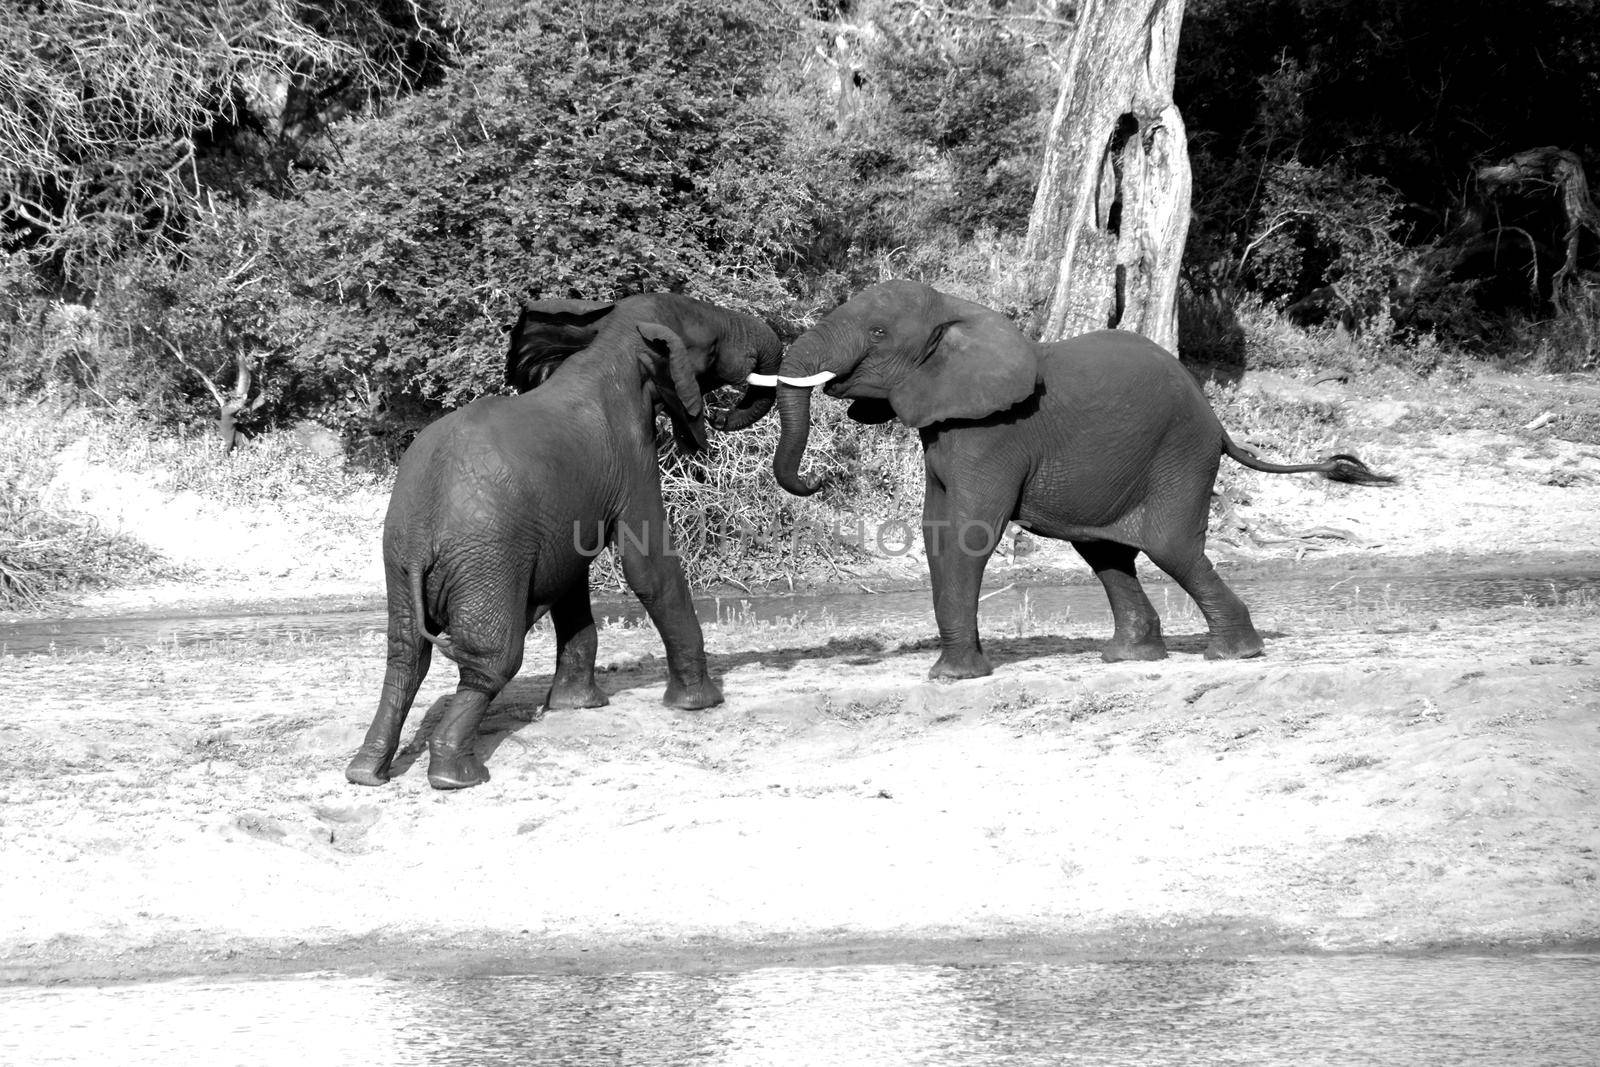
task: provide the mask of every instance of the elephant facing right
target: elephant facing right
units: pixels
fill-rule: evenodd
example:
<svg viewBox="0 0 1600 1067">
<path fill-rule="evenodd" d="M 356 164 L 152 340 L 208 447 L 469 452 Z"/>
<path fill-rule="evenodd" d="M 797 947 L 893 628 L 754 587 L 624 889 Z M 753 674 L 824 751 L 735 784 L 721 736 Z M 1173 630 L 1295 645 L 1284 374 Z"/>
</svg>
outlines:
<svg viewBox="0 0 1600 1067">
<path fill-rule="evenodd" d="M 1159 659 L 1166 654 L 1160 621 L 1134 570 L 1141 552 L 1182 586 L 1201 608 L 1210 630 L 1209 659 L 1259 655 L 1264 647 L 1245 605 L 1220 577 L 1204 552 L 1211 492 L 1222 456 L 1267 473 L 1313 472 L 1335 481 L 1378 486 L 1395 482 L 1347 453 L 1301 464 L 1270 464 L 1231 439 L 1192 377 L 1169 352 L 1131 331 L 1104 330 L 1049 344 L 1031 342 L 1001 313 L 902 279 L 871 286 L 830 313 L 786 349 L 777 377 L 781 435 L 773 467 L 779 485 L 799 496 L 821 488 L 799 476 L 809 428 L 810 390 L 820 384 L 830 396 L 853 399 L 849 416 L 868 423 L 896 418 L 919 430 L 924 453 L 926 485 L 922 523 L 941 649 L 929 676 L 957 680 L 991 673 L 978 638 L 977 613 L 983 571 L 1008 521 L 1034 534 L 1069 541 L 1101 580 L 1112 610 L 1115 631 L 1103 654 L 1106 661 Z"/>
</svg>

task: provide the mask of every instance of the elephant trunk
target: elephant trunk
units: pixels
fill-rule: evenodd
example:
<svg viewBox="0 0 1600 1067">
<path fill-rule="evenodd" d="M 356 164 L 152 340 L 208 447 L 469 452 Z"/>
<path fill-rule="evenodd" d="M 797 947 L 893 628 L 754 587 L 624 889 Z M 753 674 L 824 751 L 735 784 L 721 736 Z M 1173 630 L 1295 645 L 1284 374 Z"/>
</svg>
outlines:
<svg viewBox="0 0 1600 1067">
<path fill-rule="evenodd" d="M 812 495 L 821 489 L 826 480 L 825 475 L 810 483 L 800 476 L 799 469 L 808 442 L 811 398 L 811 388 L 780 383 L 777 389 L 777 402 L 780 420 L 780 437 L 773 460 L 774 475 L 779 485 L 790 494 L 803 497 Z"/>
<path fill-rule="evenodd" d="M 796 496 L 809 496 L 821 489 L 827 479 L 824 475 L 811 483 L 801 478 L 799 471 L 809 437 L 811 389 L 839 375 L 841 370 L 839 354 L 855 353 L 844 361 L 852 365 L 861 358 L 854 337 L 826 320 L 796 340 L 784 356 L 778 379 L 778 406 L 780 418 L 780 437 L 773 461 L 774 477 L 786 491 Z"/>
<path fill-rule="evenodd" d="M 756 354 L 750 366 L 734 369 L 731 382 L 746 381 L 746 388 L 735 406 L 713 419 L 713 426 L 720 431 L 736 431 L 748 428 L 767 414 L 774 402 L 777 390 L 770 382 L 781 364 L 782 346 L 770 328 L 763 322 L 741 316 L 733 316 L 729 332 L 742 341 L 741 350 L 754 350 Z"/>
</svg>

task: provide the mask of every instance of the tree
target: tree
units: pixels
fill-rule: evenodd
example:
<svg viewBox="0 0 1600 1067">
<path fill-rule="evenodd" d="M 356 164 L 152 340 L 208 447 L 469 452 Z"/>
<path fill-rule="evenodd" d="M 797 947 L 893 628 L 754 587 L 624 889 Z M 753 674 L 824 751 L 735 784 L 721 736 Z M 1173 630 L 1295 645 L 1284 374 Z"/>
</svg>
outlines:
<svg viewBox="0 0 1600 1067">
<path fill-rule="evenodd" d="M 1077 24 L 1064 65 L 1024 249 L 1039 295 L 1048 301 L 1041 338 L 1051 340 L 1106 327 L 1131 329 L 1176 352 L 1178 278 L 1189 221 L 1190 175 L 1184 125 L 1171 96 L 1184 0 L 1145 0 L 1141 3 L 1086 0 L 1078 5 Z"/>
<path fill-rule="evenodd" d="M 127 254 L 171 255 L 182 246 L 211 193 L 235 197 L 256 187 L 281 185 L 291 165 L 329 118 L 436 77 L 447 44 L 438 0 L 169 0 L 59 0 L 37 3 L 0 0 L 0 194 L 0 250 L 25 249 L 53 289 L 91 293 L 103 279 L 103 268 Z"/>
</svg>

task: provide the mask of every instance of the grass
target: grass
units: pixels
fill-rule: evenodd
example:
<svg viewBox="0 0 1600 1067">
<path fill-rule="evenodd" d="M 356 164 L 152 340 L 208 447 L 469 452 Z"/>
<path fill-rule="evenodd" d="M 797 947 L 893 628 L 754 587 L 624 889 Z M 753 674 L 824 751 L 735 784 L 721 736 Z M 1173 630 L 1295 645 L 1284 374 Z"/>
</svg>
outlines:
<svg viewBox="0 0 1600 1067">
<path fill-rule="evenodd" d="M 40 609 L 61 592 L 109 585 L 122 580 L 153 577 L 165 570 L 154 552 L 133 538 L 104 529 L 95 519 L 63 507 L 52 499 L 49 489 L 59 452 L 81 435 L 97 432 L 88 413 L 51 397 L 9 411 L 5 419 L 6 432 L 0 435 L 0 609 Z"/>
<path fill-rule="evenodd" d="M 223 519 L 273 509 L 319 533 L 323 546 L 371 537 L 374 513 L 389 484 L 388 475 L 349 466 L 338 456 L 318 455 L 285 433 L 267 433 L 220 462 L 210 433 L 162 433 L 111 407 L 86 408 L 54 394 L 5 406 L 6 434 L 0 445 L 0 608 L 43 608 L 73 591 L 180 573 L 135 538 L 110 532 L 46 493 L 65 455 L 113 478 L 121 475 L 159 495 L 194 494 Z M 887 530 L 910 529 L 914 549 L 923 482 L 920 447 L 913 432 L 896 424 L 865 428 L 846 419 L 844 402 L 816 396 L 806 471 L 831 475 L 824 492 L 805 500 L 782 493 L 769 474 L 779 428 L 775 415 L 738 434 L 717 434 L 703 457 L 663 452 L 661 483 L 691 584 L 697 588 L 814 585 L 894 570 L 876 536 Z M 1591 477 L 1562 441 L 1600 445 L 1600 406 L 1580 383 L 1564 393 L 1559 382 L 1526 389 L 1464 373 L 1460 361 L 1396 363 L 1398 353 L 1292 326 L 1265 305 L 1250 304 L 1237 311 L 1250 365 L 1305 371 L 1339 366 L 1351 371 L 1349 384 L 1326 397 L 1238 389 L 1210 381 L 1205 394 L 1232 435 L 1272 459 L 1296 460 L 1354 449 L 1378 467 L 1409 438 L 1430 442 L 1440 434 L 1479 429 L 1505 439 L 1486 446 L 1484 462 L 1495 462 L 1494 447 L 1535 449 L 1565 459 L 1544 483 L 1586 489 Z M 983 236 L 960 248 L 942 265 L 927 258 L 885 265 L 893 273 L 923 275 L 936 285 L 1027 319 L 1029 308 L 1022 276 L 1004 268 L 1011 250 L 1001 241 Z M 1224 462 L 1212 530 L 1218 537 L 1229 528 L 1229 505 L 1248 503 L 1266 476 Z M 1350 399 L 1392 399 L 1405 401 L 1408 411 L 1389 427 L 1370 426 L 1351 416 Z M 591 580 L 599 590 L 622 591 L 626 586 L 610 553 L 599 558 Z M 1015 632 L 1025 634 L 1037 625 L 1026 605 Z M 1552 416 L 1540 429 L 1527 426 L 1545 412 Z"/>
<path fill-rule="evenodd" d="M 268 503 L 299 500 L 339 500 L 360 492 L 387 491 L 387 480 L 379 474 L 347 466 L 342 458 L 322 455 L 299 446 L 288 434 L 264 434 L 222 460 L 217 454 L 215 440 L 208 435 L 156 436 L 128 423 L 119 432 L 90 436 L 89 456 L 92 460 L 135 472 L 154 475 L 170 490 L 191 492 L 225 506 L 245 509 Z"/>
<path fill-rule="evenodd" d="M 1042 700 L 1026 690 L 1014 696 L 1000 700 L 988 709 L 986 718 L 1020 736 L 1058 732 L 1092 718 L 1103 718 L 1148 709 L 1145 698 L 1133 691 L 1087 692 L 1067 700 Z"/>
<path fill-rule="evenodd" d="M 340 458 L 320 455 L 301 447 L 285 434 L 266 434 L 222 459 L 209 436 L 161 434 L 120 409 L 89 408 L 49 392 L 29 400 L 13 400 L 3 408 L 7 432 L 0 436 L 0 609 L 42 609 L 71 592 L 184 574 L 181 564 L 166 560 L 134 536 L 107 528 L 92 516 L 73 509 L 51 485 L 62 474 L 87 472 L 119 493 L 149 493 L 158 499 L 188 492 L 242 518 L 268 507 L 300 509 L 331 536 L 366 535 L 371 520 L 351 513 L 349 502 L 382 493 L 386 485 L 380 475 L 347 467 Z"/>
<path fill-rule="evenodd" d="M 845 566 L 861 562 L 870 555 L 871 533 L 886 523 L 917 523 L 921 501 L 921 451 L 913 432 L 896 424 L 884 427 L 861 426 L 845 418 L 845 403 L 819 396 L 814 398 L 806 470 L 829 475 L 829 484 L 814 498 L 793 497 L 779 488 L 770 472 L 780 432 L 776 414 L 741 432 L 713 435 L 709 452 L 690 456 L 671 448 L 662 454 L 662 494 L 690 584 L 697 587 L 788 580 L 843 579 Z M 607 555 L 597 566 L 592 582 L 601 588 L 624 589 L 616 563 Z"/>
</svg>

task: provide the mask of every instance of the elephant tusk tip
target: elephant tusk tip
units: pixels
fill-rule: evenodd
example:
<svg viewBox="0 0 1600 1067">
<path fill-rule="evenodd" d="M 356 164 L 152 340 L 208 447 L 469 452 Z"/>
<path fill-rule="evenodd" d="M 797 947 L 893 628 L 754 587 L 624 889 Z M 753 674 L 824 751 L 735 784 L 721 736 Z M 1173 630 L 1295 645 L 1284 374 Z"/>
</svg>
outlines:
<svg viewBox="0 0 1600 1067">
<path fill-rule="evenodd" d="M 765 374 L 753 372 L 747 376 L 747 383 L 752 386 L 771 387 L 776 386 L 779 380 L 777 374 Z"/>
<path fill-rule="evenodd" d="M 777 381 L 790 386 L 808 388 L 823 384 L 838 376 L 835 372 L 823 371 L 806 377 L 793 377 L 781 375 L 776 376 Z"/>
</svg>

